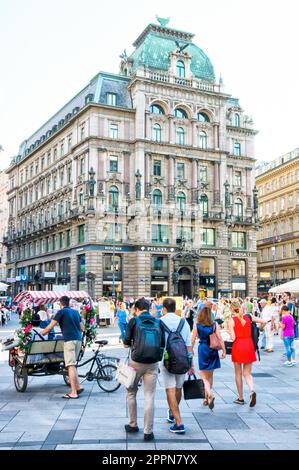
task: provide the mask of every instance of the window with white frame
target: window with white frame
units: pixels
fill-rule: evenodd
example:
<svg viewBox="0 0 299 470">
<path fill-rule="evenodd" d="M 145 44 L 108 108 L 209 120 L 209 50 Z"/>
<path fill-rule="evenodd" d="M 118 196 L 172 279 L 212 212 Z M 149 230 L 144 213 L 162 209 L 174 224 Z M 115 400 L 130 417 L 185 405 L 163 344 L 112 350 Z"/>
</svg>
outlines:
<svg viewBox="0 0 299 470">
<path fill-rule="evenodd" d="M 109 168 L 110 172 L 117 173 L 118 171 L 118 157 L 116 156 L 110 156 L 110 160 L 109 161 L 110 165 Z"/>
<path fill-rule="evenodd" d="M 116 106 L 117 102 L 117 94 L 115 93 L 108 92 L 106 96 L 106 103 L 111 106 Z"/>
<path fill-rule="evenodd" d="M 200 165 L 199 172 L 199 180 L 202 182 L 207 182 L 208 179 L 207 174 L 208 176 L 207 166 Z"/>
<path fill-rule="evenodd" d="M 234 145 L 234 155 L 237 156 L 241 156 L 241 143 L 237 142 L 235 142 Z"/>
<path fill-rule="evenodd" d="M 153 140 L 157 142 L 161 142 L 161 126 L 157 123 L 155 123 L 152 130 Z"/>
<path fill-rule="evenodd" d="M 118 125 L 113 123 L 111 125 L 110 123 L 109 133 L 109 137 L 115 139 L 119 138 L 118 137 Z"/>
</svg>

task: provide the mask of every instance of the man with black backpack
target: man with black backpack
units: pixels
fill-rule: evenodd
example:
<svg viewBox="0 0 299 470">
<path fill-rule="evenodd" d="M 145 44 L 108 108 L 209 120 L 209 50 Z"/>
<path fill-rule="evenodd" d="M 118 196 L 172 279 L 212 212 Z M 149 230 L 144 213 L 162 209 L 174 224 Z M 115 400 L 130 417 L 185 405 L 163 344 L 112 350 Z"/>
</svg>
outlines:
<svg viewBox="0 0 299 470">
<path fill-rule="evenodd" d="M 132 318 L 127 325 L 124 346 L 131 348 L 131 357 L 128 364 L 136 370 L 136 377 L 133 386 L 127 390 L 127 394 L 128 410 L 130 422 L 125 426 L 125 430 L 129 433 L 135 433 L 139 431 L 137 424 L 137 405 L 136 396 L 138 389 L 138 383 L 142 377 L 144 385 L 144 441 L 150 441 L 154 439 L 153 429 L 154 415 L 154 402 L 158 373 L 159 362 L 162 358 L 164 347 L 164 334 L 159 320 L 153 317 L 149 312 L 150 306 L 150 302 L 143 297 L 135 302 L 135 309 L 136 317 Z"/>
<path fill-rule="evenodd" d="M 166 345 L 163 362 L 161 366 L 161 373 L 166 391 L 167 399 L 169 407 L 167 421 L 173 425 L 169 427 L 171 432 L 181 434 L 185 433 L 185 428 L 181 418 L 179 407 L 182 394 L 182 389 L 185 379 L 185 375 L 187 372 L 190 374 L 194 373 L 193 365 L 192 363 L 193 359 L 191 337 L 191 332 L 187 321 L 175 314 L 176 308 L 176 303 L 174 299 L 170 298 L 165 298 L 163 304 L 161 323 L 165 332 L 165 341 Z"/>
</svg>

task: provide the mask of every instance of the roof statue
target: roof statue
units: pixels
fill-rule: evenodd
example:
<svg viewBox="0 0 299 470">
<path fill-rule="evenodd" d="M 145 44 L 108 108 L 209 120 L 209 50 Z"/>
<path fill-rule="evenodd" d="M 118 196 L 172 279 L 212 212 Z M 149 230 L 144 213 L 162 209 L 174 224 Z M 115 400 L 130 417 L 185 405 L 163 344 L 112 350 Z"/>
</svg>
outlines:
<svg viewBox="0 0 299 470">
<path fill-rule="evenodd" d="M 158 17 L 156 14 L 156 19 L 157 19 L 161 26 L 166 27 L 168 24 L 170 20 L 170 17 L 166 18 L 164 18 Z"/>
</svg>

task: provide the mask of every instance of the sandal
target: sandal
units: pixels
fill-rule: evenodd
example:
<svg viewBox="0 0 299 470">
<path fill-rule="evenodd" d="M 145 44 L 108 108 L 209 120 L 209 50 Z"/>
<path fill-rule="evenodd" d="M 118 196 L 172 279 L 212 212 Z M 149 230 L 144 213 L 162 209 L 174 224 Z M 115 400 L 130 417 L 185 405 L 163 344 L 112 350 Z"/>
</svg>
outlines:
<svg viewBox="0 0 299 470">
<path fill-rule="evenodd" d="M 215 397 L 213 395 L 210 395 L 208 399 L 208 406 L 211 411 L 214 407 L 214 405 Z"/>
<path fill-rule="evenodd" d="M 74 397 L 70 396 L 70 394 L 66 394 L 62 396 L 62 398 L 67 399 L 78 399 L 79 397 L 78 396 Z"/>
<path fill-rule="evenodd" d="M 80 388 L 82 389 L 77 390 L 77 394 L 79 395 L 80 394 L 84 391 L 84 388 Z"/>
<path fill-rule="evenodd" d="M 204 399 L 203 404 L 202 402 L 203 406 L 208 406 L 208 400 L 206 399 Z"/>
</svg>

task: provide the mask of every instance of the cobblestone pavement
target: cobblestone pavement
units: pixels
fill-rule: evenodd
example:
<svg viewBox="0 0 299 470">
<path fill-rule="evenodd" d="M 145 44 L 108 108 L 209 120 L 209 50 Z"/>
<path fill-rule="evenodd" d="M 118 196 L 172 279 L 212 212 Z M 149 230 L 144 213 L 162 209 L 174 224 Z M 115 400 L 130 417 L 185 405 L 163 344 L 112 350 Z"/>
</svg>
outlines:
<svg viewBox="0 0 299 470">
<path fill-rule="evenodd" d="M 279 338 L 275 336 L 275 353 L 262 353 L 261 361 L 254 365 L 254 379 L 257 396 L 257 405 L 251 410 L 246 403 L 243 407 L 232 403 L 236 396 L 233 367 L 229 355 L 222 363 L 222 368 L 216 371 L 214 377 L 215 409 L 211 411 L 202 405 L 202 400 L 181 401 L 182 418 L 186 428 L 186 435 L 174 435 L 169 432 L 169 425 L 165 419 L 167 407 L 163 385 L 159 378 L 155 402 L 155 442 L 143 443 L 143 389 L 139 389 L 138 396 L 140 433 L 133 435 L 125 435 L 124 426 L 128 421 L 124 387 L 111 394 L 101 391 L 96 382 L 84 382 L 85 391 L 77 401 L 65 400 L 61 398 L 68 390 L 61 376 L 30 378 L 26 393 L 18 393 L 14 388 L 12 372 L 7 363 L 7 352 L 0 353 L 0 449 L 46 449 L 133 450 L 137 449 L 162 450 L 249 449 L 299 449 L 299 365 L 289 368 L 283 365 L 283 344 Z M 102 339 L 107 338 L 110 344 L 104 350 L 121 358 L 126 353 L 118 342 L 118 329 L 109 327 L 98 330 Z M 16 327 L 18 321 L 14 318 L 5 328 L 0 328 L 0 338 Z M 248 401 L 248 391 L 246 390 L 244 399 Z M 296 340 L 297 350 L 299 344 Z"/>
</svg>

